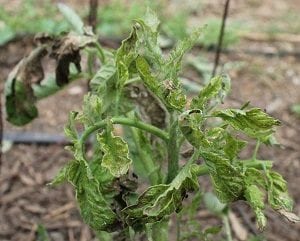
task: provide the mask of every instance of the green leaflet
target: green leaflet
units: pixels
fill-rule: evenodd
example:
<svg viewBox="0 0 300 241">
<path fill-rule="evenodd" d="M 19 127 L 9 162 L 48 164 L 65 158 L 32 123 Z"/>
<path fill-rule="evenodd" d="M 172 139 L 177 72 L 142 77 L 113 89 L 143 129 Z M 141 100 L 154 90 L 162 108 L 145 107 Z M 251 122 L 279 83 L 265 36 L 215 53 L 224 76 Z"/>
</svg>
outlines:
<svg viewBox="0 0 300 241">
<path fill-rule="evenodd" d="M 195 30 L 190 34 L 190 36 L 179 42 L 175 48 L 170 53 L 167 59 L 165 64 L 165 68 L 168 70 L 167 75 L 166 77 L 175 81 L 176 84 L 178 84 L 178 73 L 180 72 L 181 68 L 182 59 L 185 53 L 191 49 L 197 42 L 204 28 L 200 28 Z"/>
<path fill-rule="evenodd" d="M 266 226 L 266 218 L 263 212 L 265 206 L 264 205 L 264 197 L 263 193 L 258 187 L 258 186 L 252 184 L 247 186 L 245 192 L 244 196 L 254 211 L 256 216 L 257 223 L 259 228 L 262 229 Z"/>
<path fill-rule="evenodd" d="M 236 159 L 241 150 L 246 146 L 247 142 L 243 141 L 233 137 L 229 134 L 227 132 L 225 139 L 224 151 L 227 157 L 231 160 L 232 160 Z"/>
<path fill-rule="evenodd" d="M 251 137 L 256 138 L 262 141 L 267 141 L 269 137 L 274 131 L 274 126 L 281 124 L 279 121 L 273 118 L 258 108 L 253 108 L 249 110 L 229 109 L 221 111 L 217 111 L 212 115 L 222 118 L 225 122 L 229 124 L 234 128 L 245 133 L 246 134 Z"/>
<path fill-rule="evenodd" d="M 177 46 L 166 59 L 162 55 L 157 40 L 158 35 L 157 30 L 159 22 L 154 14 L 150 11 L 148 11 L 145 21 L 141 20 L 136 21 L 141 25 L 142 29 L 137 31 L 139 39 L 139 43 L 137 46 L 137 52 L 140 54 L 136 61 L 136 66 L 140 76 L 148 88 L 160 98 L 169 109 L 182 110 L 186 103 L 186 97 L 183 92 L 181 84 L 179 80 L 179 74 L 181 63 L 183 56 L 196 42 L 201 32 L 201 29 L 194 31 L 190 37 L 180 42 Z"/>
<path fill-rule="evenodd" d="M 72 183 L 76 191 L 76 196 L 79 206 L 81 215 L 86 223 L 95 230 L 105 230 L 107 231 L 116 230 L 118 221 L 117 217 L 110 207 L 108 201 L 112 201 L 112 197 L 117 194 L 113 190 L 113 177 L 106 172 L 101 166 L 98 159 L 98 163 L 94 161 L 88 169 L 87 164 L 81 161 L 74 160 L 71 161 L 62 169 L 51 183 L 51 185 L 59 184 L 65 181 Z"/>
<path fill-rule="evenodd" d="M 69 115 L 68 121 L 64 128 L 64 130 L 65 134 L 70 141 L 73 142 L 73 143 L 78 141 L 78 136 L 77 131 L 75 126 L 75 122 L 77 115 L 78 117 L 78 112 L 72 111 L 71 111 Z"/>
<path fill-rule="evenodd" d="M 104 196 L 102 192 L 108 192 L 108 188 L 112 192 L 112 176 L 107 174 L 104 170 L 99 169 L 100 165 L 95 166 L 95 164 L 92 165 L 92 169 L 93 173 L 91 174 L 84 163 L 74 160 L 68 163 L 59 173 L 51 183 L 53 185 L 59 184 L 65 181 L 72 183 L 75 188 L 76 192 L 76 198 L 78 202 L 80 208 L 80 212 L 85 222 L 95 230 L 105 230 L 109 231 L 117 228 L 117 218 L 116 214 L 112 211 L 109 204 Z M 92 174 L 94 177 L 90 177 Z M 109 197 L 111 198 L 111 194 Z"/>
<path fill-rule="evenodd" d="M 136 58 L 136 67 L 139 73 L 141 78 L 144 82 L 147 87 L 160 98 L 160 99 L 168 108 L 172 109 L 179 110 L 183 109 L 186 103 L 186 97 L 183 93 L 182 89 L 177 86 L 173 85 L 173 82 L 169 80 L 165 80 L 164 82 L 160 83 L 157 76 L 152 75 L 150 67 L 148 63 L 145 58 L 144 58 L 140 56 Z"/>
<path fill-rule="evenodd" d="M 78 170 L 76 169 L 78 168 L 73 166 L 77 166 L 78 163 L 76 161 L 72 160 L 73 161 L 70 161 L 62 168 L 60 170 L 56 175 L 49 185 L 58 185 L 64 183 L 64 182 L 72 180 L 72 178 L 70 176 L 74 176 L 72 174 L 70 175 L 70 171 L 71 172 L 74 170 Z"/>
<path fill-rule="evenodd" d="M 136 50 L 136 43 L 138 39 L 136 27 L 133 27 L 132 31 L 130 35 L 127 39 L 123 40 L 121 46 L 118 50 L 116 54 L 116 62 L 118 77 L 118 83 L 120 87 L 124 87 L 123 86 L 128 79 L 129 77 L 129 68 L 135 59 L 137 55 Z"/>
<path fill-rule="evenodd" d="M 162 52 L 158 44 L 158 33 L 159 21 L 156 15 L 152 10 L 149 9 L 148 8 L 144 19 L 139 19 L 135 20 L 137 24 L 140 28 L 140 31 L 136 31 L 139 39 L 139 44 L 137 47 L 138 53 L 149 60 L 151 64 L 155 65 L 158 69 L 163 63 L 163 61 Z"/>
<path fill-rule="evenodd" d="M 105 112 L 111 105 L 114 100 L 117 89 L 116 84 L 116 68 L 114 64 L 109 63 L 104 65 L 100 68 L 100 69 L 95 75 L 90 82 L 91 89 L 95 92 L 102 101 L 103 103 L 103 112 Z"/>
<path fill-rule="evenodd" d="M 83 113 L 79 115 L 77 119 L 78 119 L 83 123 L 84 123 L 86 127 L 90 126 L 97 122 L 97 121 L 101 120 L 101 116 L 103 111 L 103 106 L 101 98 L 100 99 L 97 95 L 90 93 L 88 93 L 88 94 L 84 96 L 83 103 Z"/>
<path fill-rule="evenodd" d="M 219 94 L 226 86 L 227 85 L 223 84 L 223 77 L 221 76 L 217 76 L 213 78 L 212 78 L 208 84 L 201 90 L 197 97 L 193 98 L 191 105 L 192 110 L 193 109 L 196 109 L 205 110 L 209 100 L 218 96 Z"/>
<path fill-rule="evenodd" d="M 183 134 L 190 144 L 197 148 L 203 147 L 207 147 L 211 146 L 205 135 L 201 129 L 202 119 L 197 113 L 196 113 L 192 115 L 183 115 L 179 122 L 180 129 Z"/>
<path fill-rule="evenodd" d="M 95 180 L 91 181 L 85 176 L 81 178 L 79 185 L 76 189 L 76 196 L 80 209 L 80 213 L 84 220 L 89 226 L 95 230 L 104 230 L 109 231 L 118 229 L 118 222 L 116 214 L 112 210 L 100 191 L 98 183 Z"/>
<path fill-rule="evenodd" d="M 65 18 L 69 23 L 74 30 L 75 31 L 79 34 L 83 34 L 84 33 L 83 26 L 84 28 L 84 24 L 81 19 L 74 10 L 69 7 L 66 5 L 62 3 L 59 3 L 58 6 L 59 11 L 62 13 Z"/>
<path fill-rule="evenodd" d="M 180 121 L 180 127 L 181 131 L 185 137 L 194 147 L 199 148 L 210 150 L 214 150 L 214 152 L 220 151 L 224 156 L 230 160 L 236 159 L 240 151 L 246 146 L 246 142 L 236 138 L 230 135 L 226 129 L 221 127 L 217 127 L 209 129 L 206 132 L 202 131 L 203 127 L 203 119 L 200 114 L 196 112 L 197 113 L 188 113 L 181 116 Z"/>
<path fill-rule="evenodd" d="M 48 233 L 45 227 L 44 226 L 39 224 L 37 228 L 37 241 L 50 241 Z"/>
<path fill-rule="evenodd" d="M 191 165 L 186 165 L 179 173 L 173 181 L 169 185 L 163 184 L 152 186 L 147 189 L 138 199 L 136 204 L 126 208 L 122 211 L 129 225 L 131 225 L 134 229 L 138 230 L 142 228 L 147 223 L 152 223 L 158 221 L 174 212 L 179 212 L 182 206 L 182 201 L 185 196 L 187 192 L 195 190 L 198 188 L 198 182 L 197 177 L 193 174 Z"/>
<path fill-rule="evenodd" d="M 128 171 L 132 161 L 129 157 L 129 151 L 127 143 L 120 137 L 118 136 L 114 136 L 110 128 L 107 130 L 102 134 L 97 136 L 97 139 L 104 153 L 104 156 L 103 156 L 101 165 L 109 170 L 113 176 L 118 177 L 125 175 Z"/>
<path fill-rule="evenodd" d="M 105 84 L 110 80 L 114 78 L 116 73 L 116 68 L 114 64 L 113 63 L 109 63 L 102 65 L 100 69 L 94 76 L 90 82 L 91 89 L 95 92 L 99 93 L 103 95 L 105 90 Z"/>
<path fill-rule="evenodd" d="M 232 202 L 238 200 L 242 197 L 244 189 L 244 183 L 242 171 L 239 167 L 231 164 L 229 159 L 217 153 L 214 153 L 212 149 L 207 151 L 202 151 L 200 155 L 204 158 L 205 162 L 208 167 L 210 175 L 212 179 L 213 185 L 217 195 L 221 202 L 226 203 Z"/>
<path fill-rule="evenodd" d="M 286 182 L 280 174 L 276 172 L 272 171 L 267 171 L 266 175 L 267 177 L 268 198 L 268 201 L 272 208 L 276 210 L 283 209 L 287 211 L 292 211 L 293 206 L 293 202 L 291 198 L 289 196 L 287 190 Z"/>
</svg>

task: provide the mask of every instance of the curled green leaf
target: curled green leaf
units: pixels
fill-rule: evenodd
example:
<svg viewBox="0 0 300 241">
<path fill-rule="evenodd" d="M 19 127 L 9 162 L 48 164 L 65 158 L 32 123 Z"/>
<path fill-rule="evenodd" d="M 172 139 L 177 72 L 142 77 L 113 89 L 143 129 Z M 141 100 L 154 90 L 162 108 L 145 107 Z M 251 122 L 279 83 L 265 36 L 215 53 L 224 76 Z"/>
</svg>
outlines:
<svg viewBox="0 0 300 241">
<path fill-rule="evenodd" d="M 97 136 L 97 139 L 103 150 L 104 154 L 103 156 L 101 165 L 109 170 L 113 176 L 118 177 L 125 175 L 128 171 L 132 161 L 129 157 L 129 151 L 127 143 L 120 137 L 118 136 L 114 136 L 112 132 L 110 131 L 106 131 L 102 134 Z"/>
<path fill-rule="evenodd" d="M 258 108 L 253 108 L 248 110 L 234 109 L 229 109 L 221 111 L 215 111 L 214 116 L 222 118 L 224 121 L 230 125 L 235 129 L 243 132 L 249 136 L 258 139 L 262 141 L 267 141 L 270 136 L 274 131 L 274 127 L 280 124 L 280 122 L 267 114 Z"/>
</svg>

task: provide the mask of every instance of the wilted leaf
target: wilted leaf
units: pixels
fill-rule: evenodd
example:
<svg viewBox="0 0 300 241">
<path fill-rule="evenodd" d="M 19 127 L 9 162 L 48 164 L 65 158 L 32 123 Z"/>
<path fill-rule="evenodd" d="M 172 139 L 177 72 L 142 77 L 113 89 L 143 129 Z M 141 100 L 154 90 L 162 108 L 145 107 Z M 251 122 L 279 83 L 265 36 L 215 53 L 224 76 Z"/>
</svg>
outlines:
<svg viewBox="0 0 300 241">
<path fill-rule="evenodd" d="M 74 63 L 80 72 L 80 56 L 79 51 L 83 48 L 91 45 L 95 43 L 96 39 L 94 36 L 80 36 L 73 34 L 69 34 L 65 36 L 55 38 L 48 36 L 40 36 L 36 39 L 40 44 L 40 46 L 33 50 L 27 57 L 23 58 L 10 74 L 6 82 L 5 87 L 6 109 L 8 121 L 16 125 L 25 125 L 37 117 L 38 113 L 37 109 L 35 105 L 37 99 L 44 98 L 54 93 L 70 82 L 70 72 L 69 68 L 71 63 Z M 56 73 L 55 82 L 51 78 L 44 81 L 44 70 L 42 64 L 42 59 L 48 55 L 49 55 L 57 60 L 56 67 Z"/>
<path fill-rule="evenodd" d="M 300 218 L 295 214 L 291 212 L 289 212 L 283 209 L 278 209 L 280 210 L 275 210 L 282 215 L 289 221 L 293 223 L 297 223 L 300 222 Z"/>
<path fill-rule="evenodd" d="M 69 83 L 69 72 L 70 72 L 69 68 L 71 63 L 74 63 L 76 67 L 79 72 L 81 71 L 80 62 L 81 59 L 79 51 L 85 47 L 93 45 L 97 41 L 95 36 L 83 35 L 77 35 L 73 33 L 69 33 L 69 34 L 59 39 L 55 39 L 52 43 L 50 56 L 56 59 L 57 62 L 56 67 L 56 81 L 57 85 L 61 87 Z"/>
<path fill-rule="evenodd" d="M 147 189 L 138 199 L 136 204 L 128 207 L 123 210 L 125 216 L 127 221 L 134 229 L 138 230 L 142 228 L 147 223 L 152 223 L 158 221 L 174 212 L 179 212 L 182 206 L 182 202 L 187 192 L 197 189 L 198 185 L 198 181 L 196 176 L 192 172 L 191 166 L 185 166 L 175 178 L 169 185 L 163 184 L 152 186 Z"/>
<path fill-rule="evenodd" d="M 37 47 L 29 56 L 24 58 L 14 69 L 9 75 L 5 85 L 6 108 L 7 116 L 7 120 L 15 125 L 25 125 L 37 116 L 38 112 L 35 106 L 36 97 L 34 95 L 32 87 L 32 84 L 36 83 L 39 84 L 44 77 L 44 72 L 42 67 L 41 60 L 47 53 L 46 47 Z"/>
</svg>

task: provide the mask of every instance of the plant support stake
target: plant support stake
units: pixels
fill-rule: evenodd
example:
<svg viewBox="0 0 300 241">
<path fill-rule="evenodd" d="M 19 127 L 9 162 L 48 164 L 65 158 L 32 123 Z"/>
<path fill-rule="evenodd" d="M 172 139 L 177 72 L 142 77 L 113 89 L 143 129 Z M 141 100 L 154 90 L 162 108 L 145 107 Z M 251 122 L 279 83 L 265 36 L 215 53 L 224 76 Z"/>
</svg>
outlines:
<svg viewBox="0 0 300 241">
<path fill-rule="evenodd" d="M 221 27 L 219 35 L 218 43 L 216 53 L 213 70 L 212 73 L 212 77 L 214 77 L 216 73 L 217 68 L 219 64 L 221 50 L 222 48 L 223 38 L 225 30 L 225 26 L 228 13 L 229 6 L 230 0 L 226 0 L 226 3 L 225 3 L 223 15 Z"/>
</svg>

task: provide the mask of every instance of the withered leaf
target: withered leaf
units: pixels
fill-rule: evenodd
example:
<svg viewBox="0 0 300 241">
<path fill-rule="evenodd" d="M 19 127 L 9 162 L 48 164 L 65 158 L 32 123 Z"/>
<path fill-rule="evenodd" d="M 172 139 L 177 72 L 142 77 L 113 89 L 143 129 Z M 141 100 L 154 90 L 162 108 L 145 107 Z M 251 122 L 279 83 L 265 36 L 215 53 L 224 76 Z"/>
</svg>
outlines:
<svg viewBox="0 0 300 241">
<path fill-rule="evenodd" d="M 13 70 L 8 77 L 5 86 L 6 107 L 7 117 L 8 121 L 15 125 L 23 125 L 35 118 L 38 114 L 35 104 L 36 98 L 33 93 L 32 84 L 39 84 L 44 77 L 44 72 L 42 67 L 41 60 L 47 53 L 46 47 L 42 46 L 32 51 L 28 56 L 21 60 L 17 66 Z"/>
<path fill-rule="evenodd" d="M 5 85 L 5 92 L 6 104 L 7 120 L 13 124 L 20 126 L 28 123 L 38 116 L 38 112 L 35 103 L 40 96 L 45 97 L 50 94 L 54 93 L 62 87 L 69 83 L 70 64 L 74 63 L 78 71 L 80 71 L 80 50 L 87 46 L 91 45 L 97 41 L 95 37 L 91 34 L 83 35 L 77 35 L 73 33 L 70 33 L 61 37 L 55 37 L 44 35 L 38 35 L 35 39 L 40 45 L 27 56 L 22 59 L 9 75 Z M 45 75 L 42 63 L 43 58 L 48 55 L 56 60 L 56 79 L 53 83 L 50 79 L 44 80 Z M 39 94 L 35 93 L 37 85 L 38 87 Z"/>
<path fill-rule="evenodd" d="M 95 37 L 91 36 L 87 36 L 77 35 L 73 33 L 69 33 L 68 35 L 59 39 L 55 39 L 52 45 L 50 56 L 51 57 L 55 58 L 57 62 L 56 67 L 56 82 L 59 87 L 63 86 L 69 83 L 69 78 L 68 80 L 69 72 L 69 67 L 71 63 L 74 63 L 79 73 L 81 70 L 80 62 L 81 58 L 80 54 L 80 50 L 88 46 L 93 45 L 97 41 Z"/>
</svg>

